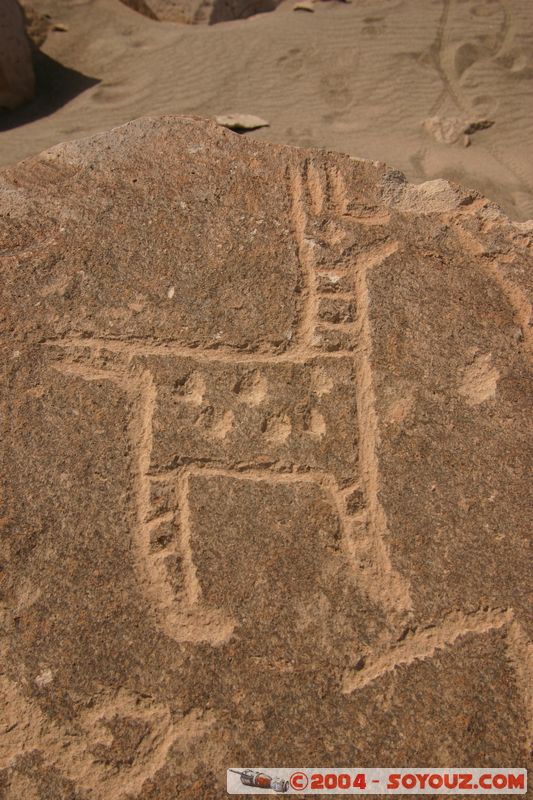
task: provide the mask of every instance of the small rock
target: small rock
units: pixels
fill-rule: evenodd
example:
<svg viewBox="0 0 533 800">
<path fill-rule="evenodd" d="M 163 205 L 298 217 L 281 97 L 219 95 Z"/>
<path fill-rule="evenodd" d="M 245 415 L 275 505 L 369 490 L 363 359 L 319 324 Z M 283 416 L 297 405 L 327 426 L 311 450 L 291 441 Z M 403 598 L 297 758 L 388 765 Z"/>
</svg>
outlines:
<svg viewBox="0 0 533 800">
<path fill-rule="evenodd" d="M 312 13 L 314 12 L 314 5 L 313 0 L 301 0 L 301 2 L 296 3 L 293 8 L 294 11 L 304 11 Z"/>
<path fill-rule="evenodd" d="M 216 116 L 216 122 L 220 125 L 236 132 L 249 131 L 269 126 L 269 122 L 257 116 L 246 114 L 232 114 L 228 115 Z"/>
<path fill-rule="evenodd" d="M 53 24 L 52 29 L 53 31 L 62 32 L 66 32 L 69 30 L 67 26 L 63 23 L 59 22 Z"/>
<path fill-rule="evenodd" d="M 430 133 L 437 142 L 445 144 L 452 144 L 458 141 L 464 132 L 465 126 L 465 122 L 462 118 L 456 117 L 441 117 L 435 116 L 424 120 L 424 128 Z"/>
<path fill-rule="evenodd" d="M 48 668 L 43 670 L 40 674 L 36 676 L 35 681 L 36 685 L 40 688 L 42 688 L 47 685 L 51 683 L 53 679 L 53 675 L 52 670 Z"/>
<path fill-rule="evenodd" d="M 495 124 L 494 120 L 484 119 L 473 121 L 469 121 L 464 130 L 464 134 L 469 135 L 475 133 L 475 132 L 487 129 L 491 127 Z"/>
<path fill-rule="evenodd" d="M 445 144 L 452 144 L 457 142 L 462 138 L 464 146 L 468 147 L 470 143 L 470 135 L 493 126 L 495 121 L 486 119 L 471 120 L 460 117 L 443 117 L 435 116 L 424 120 L 424 128 L 433 136 L 436 141 Z"/>
</svg>

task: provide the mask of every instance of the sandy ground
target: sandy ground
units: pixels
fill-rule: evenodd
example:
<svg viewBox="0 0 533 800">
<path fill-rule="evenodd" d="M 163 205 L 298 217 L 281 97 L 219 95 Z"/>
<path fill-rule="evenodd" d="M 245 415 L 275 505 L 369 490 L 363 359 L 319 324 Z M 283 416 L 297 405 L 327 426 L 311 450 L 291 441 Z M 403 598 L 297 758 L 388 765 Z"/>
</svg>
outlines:
<svg viewBox="0 0 533 800">
<path fill-rule="evenodd" d="M 115 0 L 36 0 L 34 5 L 64 23 L 69 30 L 50 32 L 38 64 L 41 95 L 31 106 L 1 118 L 0 163 L 9 164 L 64 140 L 107 129 L 139 116 L 174 113 L 207 116 L 236 112 L 256 114 L 269 120 L 271 127 L 253 134 L 259 138 L 296 145 L 326 147 L 361 157 L 386 161 L 417 182 L 442 176 L 475 188 L 499 202 L 514 219 L 533 218 L 533 8 L 530 0 L 356 0 L 351 4 L 318 1 L 315 13 L 293 12 L 291 1 L 273 12 L 245 20 L 210 26 L 184 26 L 148 20 Z M 463 134 L 453 143 L 441 142 L 424 127 L 424 121 L 433 116 L 493 121 L 492 127 L 473 133 L 466 147 Z"/>
</svg>

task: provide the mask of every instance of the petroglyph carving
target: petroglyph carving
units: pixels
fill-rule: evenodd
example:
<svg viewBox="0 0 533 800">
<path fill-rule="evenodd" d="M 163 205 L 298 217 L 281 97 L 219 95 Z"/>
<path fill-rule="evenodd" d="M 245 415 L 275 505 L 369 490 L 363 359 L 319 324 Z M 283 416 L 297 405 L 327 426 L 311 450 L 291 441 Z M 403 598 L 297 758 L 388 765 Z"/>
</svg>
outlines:
<svg viewBox="0 0 533 800">
<path fill-rule="evenodd" d="M 49 382 L 58 396 L 76 398 L 67 410 L 81 423 L 101 414 L 108 393 L 121 413 L 122 449 L 116 460 L 126 476 L 119 495 L 131 514 L 115 539 L 121 541 L 139 618 L 176 660 L 175 675 L 165 664 L 165 688 L 175 692 L 174 679 L 194 675 L 183 715 L 158 701 L 118 690 L 102 692 L 93 707 L 78 708 L 80 732 L 72 743 L 63 727 L 48 722 L 35 702 L 23 700 L 20 687 L 6 686 L 8 706 L 18 712 L 23 724 L 0 735 L 6 765 L 33 748 L 46 754 L 45 762 L 95 797 L 138 795 L 180 741 L 200 739 L 216 716 L 196 710 L 196 690 L 210 709 L 216 684 L 224 714 L 231 708 L 258 738 L 269 729 L 268 691 L 279 682 L 278 699 L 292 695 L 299 673 L 323 676 L 324 707 L 345 736 L 357 713 L 356 706 L 389 682 L 408 685 L 427 662 L 459 653 L 466 642 L 502 645 L 506 670 L 511 664 L 532 731 L 533 712 L 528 673 L 532 650 L 508 579 L 505 599 L 482 585 L 489 568 L 467 587 L 472 594 L 441 600 L 432 584 L 457 563 L 449 554 L 448 535 L 470 547 L 467 504 L 493 504 L 495 489 L 478 467 L 479 496 L 465 498 L 442 478 L 470 456 L 453 427 L 460 415 L 492 414 L 507 389 L 505 425 L 513 411 L 501 364 L 510 364 L 509 317 L 527 346 L 527 309 L 502 256 L 498 267 L 483 265 L 492 275 L 493 292 L 504 291 L 512 314 L 494 304 L 495 345 L 482 339 L 489 323 L 469 328 L 469 350 L 456 353 L 449 343 L 461 324 L 463 265 L 442 266 L 439 238 L 467 228 L 475 204 L 466 204 L 449 226 L 438 227 L 451 211 L 432 207 L 410 236 L 404 235 L 405 216 L 419 210 L 382 201 L 373 168 L 365 167 L 354 177 L 349 160 L 289 151 L 278 157 L 279 206 L 267 221 L 276 256 L 270 265 L 271 241 L 248 262 L 251 278 L 225 296 L 226 285 L 248 273 L 236 263 L 261 237 L 265 207 L 255 200 L 232 216 L 225 207 L 205 263 L 190 269 L 198 238 L 170 260 L 160 285 L 145 292 L 163 299 L 153 318 L 142 316 L 150 301 L 137 301 L 136 322 L 126 329 L 127 313 L 71 321 L 68 312 L 36 350 L 56 370 Z M 139 744 L 120 780 L 112 767 L 120 718 Z M 29 673 L 33 691 L 49 692 L 59 684 L 56 667 L 43 660 Z M 46 365 L 37 382 L 24 389 L 25 403 L 47 403 Z M 482 529 L 483 537 L 510 535 L 494 514 Z M 74 287 L 67 292 L 36 293 L 42 303 L 68 303 Z M 448 371 L 432 372 L 439 343 L 446 342 Z M 484 244 L 465 232 L 471 260 L 485 258 Z M 447 280 L 453 296 L 437 324 L 434 317 Z M 261 677 L 241 682 L 234 664 L 245 664 Z M 189 318 L 181 303 L 188 291 L 200 300 Z M 108 477 L 100 467 L 97 503 L 105 502 Z M 411 469 L 417 458 L 435 472 L 427 478 Z M 217 193 L 206 216 L 213 225 L 221 199 Z M 254 149 L 249 169 L 268 175 Z M 268 652 L 247 646 L 259 630 Z M 64 286 L 66 279 L 46 273 L 46 286 Z M 101 301 L 97 264 L 92 264 L 96 300 Z M 463 589 L 455 572 L 444 590 Z M 409 529 L 411 503 L 418 528 Z M 274 291 L 272 317 L 265 301 Z M 416 296 L 427 279 L 427 297 Z M 482 285 L 472 280 L 472 298 Z M 168 286 L 181 286 L 170 299 Z M 511 456 L 499 440 L 504 460 Z"/>
<path fill-rule="evenodd" d="M 258 405 L 263 401 L 267 393 L 267 381 L 258 369 L 254 371 L 246 374 L 236 382 L 234 390 L 242 401 L 251 405 Z"/>
<path fill-rule="evenodd" d="M 292 484 L 309 481 L 323 488 L 339 518 L 345 552 L 360 585 L 376 603 L 384 604 L 396 618 L 410 609 L 407 589 L 389 566 L 383 536 L 386 524 L 377 496 L 377 466 L 375 458 L 376 423 L 372 406 L 371 376 L 367 362 L 370 336 L 365 315 L 366 270 L 398 249 L 396 243 L 378 247 L 353 264 L 349 276 L 355 291 L 349 298 L 321 299 L 317 290 L 317 271 L 312 248 L 306 239 L 314 232 L 313 225 L 331 222 L 331 215 L 342 216 L 346 212 L 345 192 L 339 172 L 317 170 L 307 162 L 302 172 L 291 167 L 289 184 L 293 199 L 293 224 L 306 285 L 302 315 L 294 347 L 282 355 L 259 358 L 194 351 L 194 367 L 172 382 L 170 395 L 200 408 L 191 424 L 218 441 L 237 434 L 243 413 L 241 405 L 262 408 L 282 381 L 290 392 L 291 382 L 298 380 L 297 365 L 303 365 L 302 380 L 309 370 L 309 397 L 320 400 L 320 407 L 312 403 L 303 415 L 302 433 L 321 444 L 314 464 L 294 461 L 287 472 L 285 446 L 298 455 L 292 411 L 284 400 L 285 409 L 261 415 L 258 427 L 269 448 L 280 448 L 281 472 L 269 465 L 264 471 L 252 466 L 235 468 L 215 451 L 190 456 L 176 451 L 177 468 L 156 474 L 152 463 L 154 452 L 154 419 L 161 431 L 171 411 L 165 404 L 160 414 L 161 393 L 155 373 L 137 365 L 155 356 L 193 359 L 191 351 L 141 343 L 94 341 L 85 339 L 80 343 L 90 354 L 88 363 L 82 364 L 67 357 L 56 364 L 58 369 L 87 380 L 113 380 L 126 390 L 135 408 L 131 424 L 132 445 L 137 453 L 137 501 L 136 566 L 140 584 L 163 630 L 179 641 L 207 641 L 216 646 L 230 638 L 236 624 L 217 609 L 204 607 L 190 543 L 191 525 L 188 493 L 190 475 L 197 474 Z M 311 342 L 325 324 L 338 331 L 349 321 L 362 344 L 357 353 L 341 349 L 327 350 L 320 358 L 342 359 L 349 378 L 354 374 L 357 392 L 348 428 L 359 442 L 342 474 L 329 474 L 322 442 L 328 435 L 327 408 L 335 406 L 335 387 L 339 385 L 339 370 L 326 370 L 315 354 Z M 205 357 L 228 367 L 232 375 L 234 364 L 259 362 L 231 383 L 231 391 L 239 403 L 234 410 L 202 406 L 209 393 L 207 374 L 201 364 Z M 91 365 L 106 347 L 118 355 L 124 371 L 103 371 Z M 354 499 L 346 504 L 341 489 L 358 479 L 365 488 L 359 492 L 359 515 L 354 517 Z M 182 570 L 182 592 L 176 592 L 168 577 L 168 566 L 177 562 Z M 161 485 L 177 487 L 173 501 L 161 501 Z M 310 222 L 305 198 L 311 198 L 311 207 L 323 218 Z M 331 452 L 338 460 L 340 447 L 346 448 L 347 442 L 331 442 Z M 75 353 L 76 341 L 51 342 Z M 250 452 L 251 464 L 261 458 L 261 444 L 256 453 Z M 320 304 L 333 302 L 331 314 L 320 310 Z M 295 367 L 285 372 L 274 371 L 276 364 Z M 347 217 L 340 221 L 344 227 L 353 223 Z M 272 365 L 268 376 L 260 364 Z M 342 251 L 343 235 L 335 244 Z M 178 466 L 185 457 L 186 465 Z"/>
<path fill-rule="evenodd" d="M 348 671 L 343 677 L 343 691 L 348 693 L 360 688 L 403 665 L 409 665 L 415 661 L 430 658 L 441 648 L 452 646 L 458 638 L 471 634 L 481 634 L 500 627 L 508 625 L 512 622 L 512 611 L 494 609 L 467 615 L 463 613 L 453 613 L 440 623 L 432 627 L 414 631 L 407 629 L 401 639 L 380 655 L 360 658 L 356 668 Z"/>
<path fill-rule="evenodd" d="M 37 751 L 42 754 L 45 764 L 58 770 L 63 777 L 74 781 L 96 800 L 107 800 L 110 796 L 119 799 L 138 795 L 146 781 L 155 775 L 164 764 L 171 747 L 177 742 L 184 746 L 205 734 L 214 723 L 214 715 L 194 709 L 175 723 L 168 709 L 150 698 L 132 694 L 122 689 L 115 693 L 103 693 L 96 702 L 81 713 L 75 726 L 70 730 L 46 718 L 36 702 L 26 697 L 21 688 L 6 676 L 0 676 L 0 697 L 7 716 L 0 732 L 0 769 L 16 769 L 17 761 L 22 755 Z M 138 735 L 126 737 L 121 747 L 126 747 L 119 772 L 113 761 L 113 746 L 120 745 L 121 729 L 125 726 Z M 12 792 L 19 783 L 31 783 L 13 771 L 10 781 Z"/>
<path fill-rule="evenodd" d="M 371 366 L 371 336 L 368 309 L 367 275 L 372 268 L 398 251 L 399 242 L 385 242 L 360 254 L 342 273 L 322 273 L 317 267 L 315 241 L 320 237 L 310 220 L 308 208 L 314 215 L 335 214 L 335 236 L 328 235 L 327 247 L 342 252 L 344 240 L 350 237 L 338 230 L 362 221 L 346 211 L 345 191 L 339 173 L 325 174 L 308 161 L 302 172 L 291 167 L 290 184 L 293 200 L 293 223 L 305 284 L 302 313 L 294 345 L 284 354 L 260 357 L 216 351 L 192 351 L 167 345 L 83 340 L 94 358 L 102 347 L 117 354 L 126 371 L 104 371 L 63 359 L 56 367 L 89 380 L 111 379 L 124 386 L 137 405 L 131 423 L 132 441 L 138 455 L 137 478 L 138 529 L 136 533 L 136 564 L 140 583 L 162 629 L 178 641 L 209 643 L 217 647 L 232 638 L 237 622 L 221 610 L 205 605 L 191 542 L 192 532 L 189 487 L 193 475 L 294 486 L 309 482 L 322 488 L 339 518 L 343 551 L 358 583 L 372 601 L 380 605 L 400 631 L 411 618 L 412 605 L 407 584 L 391 565 L 386 543 L 387 520 L 378 498 L 379 477 L 376 446 L 378 431 Z M 208 391 L 207 365 L 227 367 L 231 374 L 242 365 L 250 365 L 230 386 L 239 406 L 263 408 L 281 380 L 276 374 L 277 365 L 303 365 L 310 374 L 309 393 L 322 403 L 335 395 L 336 374 L 326 370 L 324 358 L 353 364 L 356 392 L 353 423 L 358 443 L 355 471 L 340 479 L 326 470 L 296 462 L 288 466 L 252 464 L 234 466 L 215 452 L 159 474 L 152 474 L 153 424 L 158 402 L 158 388 L 153 374 L 144 369 L 140 374 L 126 365 L 149 360 L 154 357 L 194 359 L 196 365 L 186 378 L 174 382 L 173 393 L 191 405 L 201 406 Z M 431 628 L 419 630 L 380 650 L 357 659 L 357 666 L 344 672 L 341 691 L 351 693 L 402 665 L 431 657 L 441 648 L 451 646 L 462 637 L 506 626 L 511 653 L 519 648 L 521 660 L 526 648 L 511 611 L 493 610 L 470 615 L 455 613 Z M 193 424 L 221 441 L 240 424 L 239 407 L 223 411 L 204 405 Z M 260 431 L 271 447 L 285 447 L 295 434 L 290 409 L 261 416 Z M 465 374 L 459 391 L 476 403 L 490 396 L 495 384 L 490 369 L 477 368 L 476 375 Z M 303 429 L 319 440 L 326 435 L 327 423 L 321 408 L 311 405 L 304 415 Z M 328 325 L 337 333 L 347 327 L 353 328 L 357 343 L 356 349 L 324 344 L 323 334 Z M 164 485 L 174 491 L 172 505 L 162 502 L 160 487 Z M 178 565 L 181 579 L 176 585 L 170 578 L 169 564 Z M 73 353 L 77 343 L 73 339 L 58 343 Z M 314 347 L 323 350 L 318 364 Z M 332 295 L 340 284 L 344 293 Z M 285 379 L 295 381 L 292 370 Z"/>
<path fill-rule="evenodd" d="M 195 405 L 200 405 L 202 404 L 206 388 L 205 382 L 200 373 L 195 372 L 183 379 L 178 379 L 175 383 L 174 387 L 176 395 L 186 401 Z"/>
</svg>

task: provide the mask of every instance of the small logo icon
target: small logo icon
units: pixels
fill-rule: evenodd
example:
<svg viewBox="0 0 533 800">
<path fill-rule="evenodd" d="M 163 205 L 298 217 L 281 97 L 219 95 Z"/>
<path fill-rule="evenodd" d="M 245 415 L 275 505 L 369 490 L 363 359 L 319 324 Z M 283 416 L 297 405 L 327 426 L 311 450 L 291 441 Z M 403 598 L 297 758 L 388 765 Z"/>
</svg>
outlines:
<svg viewBox="0 0 533 800">
<path fill-rule="evenodd" d="M 248 769 L 243 770 L 229 769 L 229 772 L 238 774 L 243 785 L 261 789 L 267 789 L 279 793 L 286 793 L 289 789 L 289 781 L 282 778 L 272 777 L 264 773 Z"/>
</svg>

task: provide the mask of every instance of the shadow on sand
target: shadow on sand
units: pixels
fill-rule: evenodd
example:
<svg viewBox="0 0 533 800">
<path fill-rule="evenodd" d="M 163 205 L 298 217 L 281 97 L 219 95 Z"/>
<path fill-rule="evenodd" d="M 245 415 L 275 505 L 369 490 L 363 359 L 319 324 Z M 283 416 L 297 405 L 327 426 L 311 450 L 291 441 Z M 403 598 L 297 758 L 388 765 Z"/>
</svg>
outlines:
<svg viewBox="0 0 533 800">
<path fill-rule="evenodd" d="M 30 123 L 38 119 L 49 115 L 89 88 L 99 83 L 98 79 L 89 77 L 75 70 L 68 68 L 38 50 L 34 54 L 34 64 L 36 79 L 36 92 L 34 100 L 20 108 L 15 110 L 2 112 L 0 116 L 0 131 L 4 131 Z"/>
</svg>

